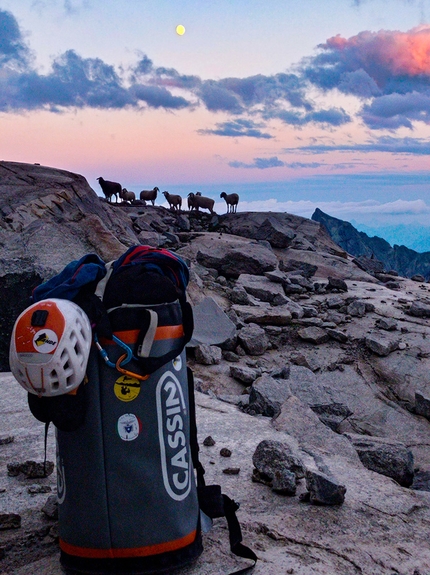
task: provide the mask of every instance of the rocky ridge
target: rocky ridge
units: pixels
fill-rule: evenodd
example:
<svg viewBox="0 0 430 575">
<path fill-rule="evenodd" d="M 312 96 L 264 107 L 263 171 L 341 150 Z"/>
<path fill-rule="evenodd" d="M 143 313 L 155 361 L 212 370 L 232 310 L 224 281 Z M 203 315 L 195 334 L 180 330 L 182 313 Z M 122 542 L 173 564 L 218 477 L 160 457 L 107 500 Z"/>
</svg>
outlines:
<svg viewBox="0 0 430 575">
<path fill-rule="evenodd" d="M 246 541 L 261 557 L 254 573 L 418 575 L 430 574 L 430 551 L 426 535 L 430 521 L 430 383 L 428 377 L 430 359 L 430 285 L 421 278 L 412 280 L 384 270 L 373 258 L 355 258 L 338 246 L 319 223 L 288 214 L 242 213 L 223 215 L 184 212 L 177 215 L 157 206 L 109 206 L 94 193 L 82 177 L 50 168 L 0 162 L 0 169 L 12 174 L 6 183 L 1 179 L 1 254 L 0 291 L 15 295 L 18 287 L 28 294 L 32 286 L 62 269 L 69 261 L 93 250 L 108 262 L 134 243 L 166 246 L 188 260 L 192 275 L 187 295 L 197 318 L 204 317 L 204 329 L 196 321 L 196 333 L 187 353 L 195 374 L 199 439 L 208 482 L 220 483 L 224 491 L 242 503 L 239 515 Z M 9 440 L 0 445 L 0 509 L 16 527 L 0 531 L 1 573 L 59 573 L 54 521 L 41 512 L 47 494 L 26 492 L 24 485 L 49 486 L 55 495 L 55 475 L 41 480 L 9 475 L 7 464 L 41 458 L 44 426 L 34 424 L 19 387 L 7 373 L 0 378 L 4 401 L 0 411 Z M 180 572 L 185 575 L 225 573 L 241 566 L 229 555 L 224 524 L 220 519 L 205 537 L 205 552 L 197 564 Z M 47 231 L 58 243 L 42 244 L 36 240 Z M 3 363 L 9 327 L 3 322 Z M 22 187 L 18 202 L 11 190 L 18 180 Z M 25 302 L 24 297 L 13 303 L 14 315 Z M 50 459 L 54 458 L 54 438 L 50 435 Z M 22 516 L 20 527 L 12 515 Z"/>
<path fill-rule="evenodd" d="M 312 220 L 323 224 L 334 241 L 351 255 L 373 257 L 383 263 L 384 268 L 388 270 L 394 269 L 401 275 L 409 277 L 419 274 L 423 275 L 426 280 L 430 280 L 430 273 L 429 269 L 430 261 L 430 252 L 425 252 L 421 253 L 409 248 L 404 245 L 396 245 L 391 246 L 387 241 L 380 237 L 376 236 L 370 237 L 365 232 L 360 232 L 350 223 L 331 216 L 323 212 L 317 208 L 312 216 Z"/>
</svg>

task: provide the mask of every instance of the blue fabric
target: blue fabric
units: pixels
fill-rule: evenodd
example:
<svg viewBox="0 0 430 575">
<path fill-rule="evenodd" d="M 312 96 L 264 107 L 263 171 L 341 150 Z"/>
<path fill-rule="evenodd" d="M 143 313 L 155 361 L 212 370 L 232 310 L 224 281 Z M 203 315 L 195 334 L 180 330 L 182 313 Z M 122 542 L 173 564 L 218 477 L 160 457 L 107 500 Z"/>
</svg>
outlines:
<svg viewBox="0 0 430 575">
<path fill-rule="evenodd" d="M 33 291 L 32 296 L 34 303 L 44 299 L 55 298 L 73 300 L 79 293 L 82 288 L 94 282 L 94 289 L 97 284 L 106 274 L 105 262 L 95 254 L 90 254 L 70 263 L 58 274 L 49 280 L 38 286 Z"/>
</svg>

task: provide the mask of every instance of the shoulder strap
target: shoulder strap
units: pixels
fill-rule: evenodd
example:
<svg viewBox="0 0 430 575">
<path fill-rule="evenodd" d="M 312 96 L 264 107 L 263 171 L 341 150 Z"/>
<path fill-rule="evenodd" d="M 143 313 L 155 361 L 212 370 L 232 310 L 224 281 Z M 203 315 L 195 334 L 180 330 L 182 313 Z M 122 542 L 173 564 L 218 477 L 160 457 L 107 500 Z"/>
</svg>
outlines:
<svg viewBox="0 0 430 575">
<path fill-rule="evenodd" d="M 105 290 L 107 283 L 111 276 L 113 271 L 113 268 L 114 260 L 113 260 L 105 264 L 106 274 L 98 283 L 94 292 L 97 297 L 102 301 Z"/>
</svg>

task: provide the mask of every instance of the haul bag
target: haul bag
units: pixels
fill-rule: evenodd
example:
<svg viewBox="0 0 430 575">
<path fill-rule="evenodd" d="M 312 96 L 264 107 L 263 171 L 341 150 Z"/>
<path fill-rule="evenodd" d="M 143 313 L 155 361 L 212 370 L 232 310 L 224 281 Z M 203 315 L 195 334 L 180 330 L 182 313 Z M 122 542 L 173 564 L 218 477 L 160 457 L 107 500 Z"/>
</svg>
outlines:
<svg viewBox="0 0 430 575">
<path fill-rule="evenodd" d="M 190 444 L 190 415 L 185 350 L 141 380 L 133 375 L 144 375 L 139 357 L 125 364 L 124 374 L 108 365 L 94 347 L 91 352 L 87 373 L 87 411 L 84 425 L 72 432 L 57 431 L 57 448 L 59 523 L 61 562 L 64 567 L 82 573 L 142 574 L 168 572 L 197 558 L 202 551 L 199 520 L 199 507 Z M 141 325 L 148 326 L 148 310 L 157 313 L 157 325 L 148 358 L 168 357 L 171 350 L 178 350 L 185 345 L 181 303 L 176 301 L 165 304 L 116 308 L 109 313 L 114 335 L 136 350 L 143 340 Z M 112 340 L 100 340 L 111 363 L 116 364 L 125 351 Z"/>
</svg>

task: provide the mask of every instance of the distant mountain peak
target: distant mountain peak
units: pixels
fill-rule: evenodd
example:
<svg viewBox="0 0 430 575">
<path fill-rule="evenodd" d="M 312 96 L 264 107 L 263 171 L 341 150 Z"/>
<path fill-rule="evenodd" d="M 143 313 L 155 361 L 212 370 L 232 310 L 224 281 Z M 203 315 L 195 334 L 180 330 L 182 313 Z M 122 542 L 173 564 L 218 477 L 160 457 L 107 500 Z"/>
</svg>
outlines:
<svg viewBox="0 0 430 575">
<path fill-rule="evenodd" d="M 324 225 L 332 240 L 347 252 L 355 257 L 362 256 L 371 257 L 375 258 L 383 263 L 386 269 L 396 271 L 401 275 L 407 277 L 411 277 L 417 274 L 422 274 L 428 281 L 430 278 L 430 252 L 419 253 L 403 245 L 396 245 L 392 246 L 384 239 L 378 236 L 370 237 L 365 233 L 359 231 L 349 222 L 330 216 L 317 207 L 311 217 L 312 220 Z"/>
</svg>

